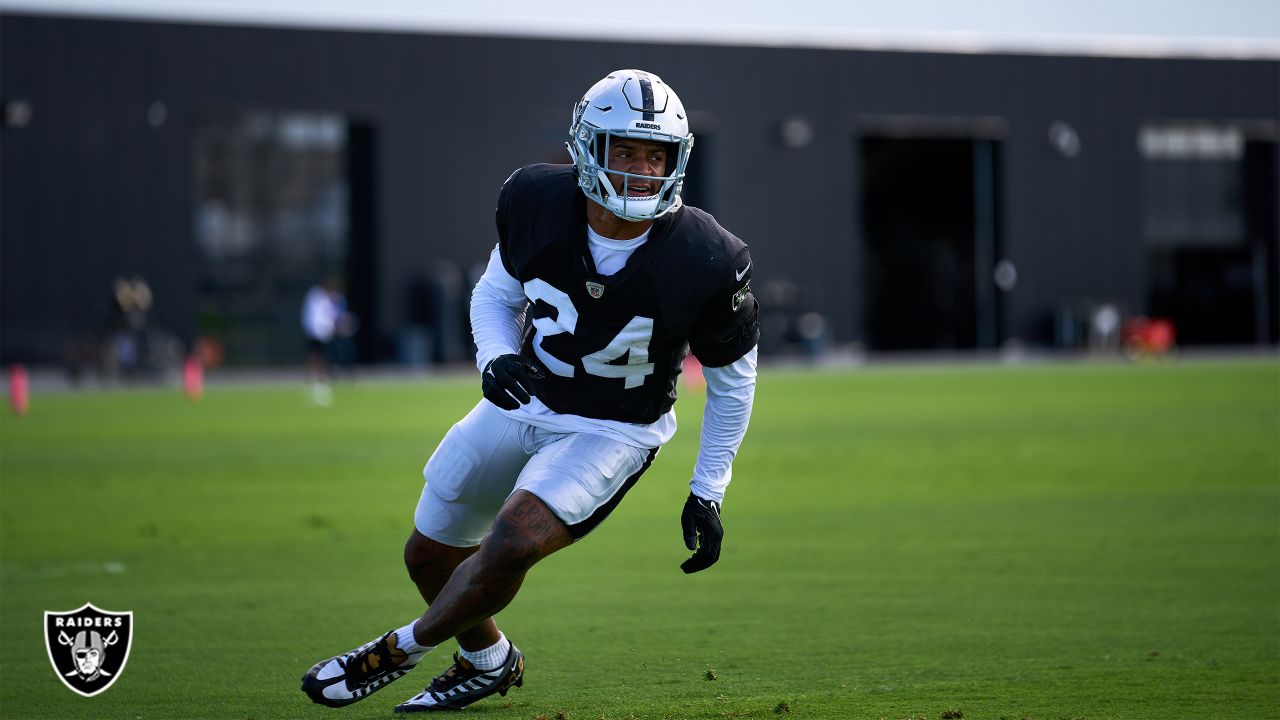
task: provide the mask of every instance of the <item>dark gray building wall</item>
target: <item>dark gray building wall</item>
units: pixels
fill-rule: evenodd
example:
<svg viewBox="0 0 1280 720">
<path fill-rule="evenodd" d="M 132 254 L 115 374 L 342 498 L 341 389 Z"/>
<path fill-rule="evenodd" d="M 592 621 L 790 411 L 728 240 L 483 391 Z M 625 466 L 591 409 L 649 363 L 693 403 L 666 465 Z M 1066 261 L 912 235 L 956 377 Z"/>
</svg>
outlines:
<svg viewBox="0 0 1280 720">
<path fill-rule="evenodd" d="M 863 259 L 858 221 L 857 136 L 892 115 L 956 119 L 963 128 L 1000 118 L 1000 224 L 1005 252 L 1018 266 L 1020 283 L 1003 301 L 1005 336 L 1047 343 L 1055 307 L 1076 298 L 1110 298 L 1141 312 L 1145 288 L 1137 130 L 1143 122 L 1176 119 L 1273 122 L 1280 118 L 1280 62 L 1003 56 L 667 45 L 183 25 L 0 14 L 0 100 L 27 99 L 35 110 L 30 125 L 0 132 L 0 360 L 57 361 L 74 332 L 98 327 L 110 279 L 119 273 L 141 273 L 154 285 L 157 320 L 189 337 L 195 325 L 190 131 L 195 114 L 220 107 L 336 111 L 374 123 L 378 131 L 376 314 L 369 324 L 389 339 L 408 318 L 408 285 L 444 259 L 465 266 L 482 261 L 493 244 L 492 211 L 498 185 L 517 165 L 557 158 L 572 104 L 588 86 L 612 68 L 641 67 L 659 73 L 679 91 L 706 140 L 709 210 L 753 247 L 759 283 L 784 277 L 817 289 L 838 341 L 864 339 Z M 789 114 L 807 115 L 815 130 L 812 146 L 788 150 L 776 140 L 778 121 Z M 1048 143 L 1048 126 L 1057 119 L 1075 126 L 1083 146 L 1078 158 L 1065 158 Z M 166 123 L 151 128 L 145 114 L 156 100 L 167 107 Z"/>
</svg>

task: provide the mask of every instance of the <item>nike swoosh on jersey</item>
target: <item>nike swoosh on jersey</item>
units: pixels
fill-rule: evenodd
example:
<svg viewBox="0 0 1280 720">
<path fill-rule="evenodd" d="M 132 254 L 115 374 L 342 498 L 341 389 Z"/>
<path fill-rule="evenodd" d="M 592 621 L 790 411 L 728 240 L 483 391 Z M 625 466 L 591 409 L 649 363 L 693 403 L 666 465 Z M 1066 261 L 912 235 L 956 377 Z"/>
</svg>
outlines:
<svg viewBox="0 0 1280 720">
<path fill-rule="evenodd" d="M 735 272 L 735 277 L 736 281 L 741 281 L 742 279 L 751 267 L 753 260 L 745 267 L 739 272 Z"/>
</svg>

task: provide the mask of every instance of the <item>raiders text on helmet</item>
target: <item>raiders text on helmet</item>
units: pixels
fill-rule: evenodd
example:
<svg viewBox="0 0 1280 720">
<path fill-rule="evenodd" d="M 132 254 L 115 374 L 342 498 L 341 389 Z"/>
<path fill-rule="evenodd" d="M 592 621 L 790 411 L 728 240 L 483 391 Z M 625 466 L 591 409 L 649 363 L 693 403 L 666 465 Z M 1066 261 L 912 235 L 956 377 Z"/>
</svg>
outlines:
<svg viewBox="0 0 1280 720">
<path fill-rule="evenodd" d="M 641 70 L 628 69 L 613 72 L 590 88 L 574 109 L 567 148 L 577 168 L 579 184 L 586 196 L 627 221 L 650 220 L 681 207 L 680 195 L 693 139 L 683 105 L 675 92 L 656 75 Z M 666 175 L 654 178 L 606 169 L 610 141 L 617 138 L 629 138 L 664 143 L 670 147 Z M 654 195 L 631 197 L 626 191 L 628 183 L 640 179 L 647 183 L 660 181 L 658 192 Z M 623 193 L 617 193 L 604 174 L 616 175 L 623 179 Z"/>
</svg>

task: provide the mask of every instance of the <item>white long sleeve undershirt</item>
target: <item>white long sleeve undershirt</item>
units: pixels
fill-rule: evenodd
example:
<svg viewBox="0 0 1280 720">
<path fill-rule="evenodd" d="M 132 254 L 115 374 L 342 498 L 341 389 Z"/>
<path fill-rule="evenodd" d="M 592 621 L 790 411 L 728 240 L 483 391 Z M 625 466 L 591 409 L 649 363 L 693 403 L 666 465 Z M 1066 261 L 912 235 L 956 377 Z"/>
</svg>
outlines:
<svg viewBox="0 0 1280 720">
<path fill-rule="evenodd" d="M 492 359 L 504 354 L 518 353 L 520 349 L 528 300 L 519 281 L 508 273 L 502 264 L 497 247 L 491 253 L 488 266 L 472 292 L 470 310 L 473 337 L 477 347 L 477 368 L 483 370 Z"/>
<path fill-rule="evenodd" d="M 702 369 L 707 385 L 707 399 L 699 451 L 690 487 L 698 497 L 721 502 L 732 475 L 731 465 L 745 435 L 753 402 L 758 349 L 752 348 L 746 355 L 726 367 Z M 470 315 L 474 339 L 477 346 L 477 367 L 482 370 L 494 358 L 504 354 L 519 352 L 528 302 L 521 283 L 507 272 L 495 246 L 485 272 L 472 292 Z M 674 408 L 649 426 L 554 413 L 535 397 L 526 405 L 507 414 L 527 422 L 558 431 L 599 433 L 638 447 L 656 447 L 666 443 L 676 432 Z"/>
<path fill-rule="evenodd" d="M 703 374 L 706 381 L 707 396 L 698 455 L 691 482 L 691 491 L 700 497 L 722 503 L 725 491 L 732 478 L 732 463 L 745 436 L 752 410 L 756 380 L 757 348 L 753 347 L 746 355 L 729 365 L 717 368 L 703 368 Z"/>
</svg>

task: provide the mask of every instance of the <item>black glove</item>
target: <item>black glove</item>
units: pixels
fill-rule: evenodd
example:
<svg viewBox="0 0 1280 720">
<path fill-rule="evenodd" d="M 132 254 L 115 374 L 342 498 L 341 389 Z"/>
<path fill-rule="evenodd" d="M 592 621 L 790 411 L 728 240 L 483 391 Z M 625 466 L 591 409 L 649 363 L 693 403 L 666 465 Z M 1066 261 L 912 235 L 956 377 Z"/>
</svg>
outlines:
<svg viewBox="0 0 1280 720">
<path fill-rule="evenodd" d="M 687 549 L 696 551 L 693 556 L 683 562 L 680 568 L 687 574 L 696 572 L 706 569 L 718 561 L 723 534 L 718 503 L 700 498 L 691 493 L 685 503 L 681 517 L 681 524 Z"/>
<path fill-rule="evenodd" d="M 540 380 L 545 377 L 538 368 L 516 354 L 503 354 L 491 360 L 482 373 L 482 389 L 484 397 L 501 409 L 513 410 L 529 402 L 533 392 L 533 380 Z"/>
</svg>

